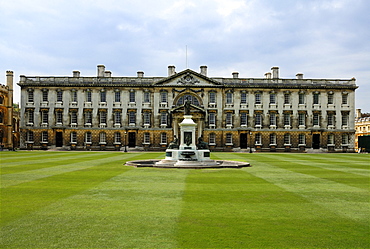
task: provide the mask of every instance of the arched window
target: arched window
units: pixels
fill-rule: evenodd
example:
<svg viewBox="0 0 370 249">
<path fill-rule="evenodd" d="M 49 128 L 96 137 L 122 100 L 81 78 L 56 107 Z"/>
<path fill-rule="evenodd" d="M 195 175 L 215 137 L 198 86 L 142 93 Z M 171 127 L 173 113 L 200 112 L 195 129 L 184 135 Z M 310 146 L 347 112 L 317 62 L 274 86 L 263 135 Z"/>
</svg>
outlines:
<svg viewBox="0 0 370 249">
<path fill-rule="evenodd" d="M 197 99 L 198 98 L 192 95 L 188 94 L 186 95 L 184 95 L 179 98 L 176 104 L 176 106 L 179 106 L 184 104 L 186 99 L 190 100 L 191 104 L 198 106 L 200 106 L 199 100 Z"/>
</svg>

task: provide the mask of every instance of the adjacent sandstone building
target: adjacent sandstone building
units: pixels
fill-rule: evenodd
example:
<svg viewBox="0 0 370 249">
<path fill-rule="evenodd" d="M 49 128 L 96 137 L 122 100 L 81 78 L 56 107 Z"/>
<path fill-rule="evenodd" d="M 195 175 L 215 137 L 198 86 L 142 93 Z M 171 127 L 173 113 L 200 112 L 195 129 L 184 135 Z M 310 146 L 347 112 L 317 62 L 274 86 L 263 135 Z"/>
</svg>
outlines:
<svg viewBox="0 0 370 249">
<path fill-rule="evenodd" d="M 361 109 L 356 109 L 355 126 L 356 131 L 355 136 L 355 149 L 357 152 L 359 148 L 358 141 L 360 136 L 370 136 L 370 113 L 361 113 Z"/>
<path fill-rule="evenodd" d="M 21 76 L 19 84 L 21 88 L 21 107 L 22 122 L 21 146 L 25 149 L 45 149 L 57 147 L 81 150 L 119 150 L 127 147 L 144 150 L 164 150 L 175 135 L 179 135 L 179 124 L 183 118 L 181 107 L 188 98 L 192 104 L 191 114 L 197 125 L 197 137 L 203 136 L 204 141 L 208 143 L 211 150 L 226 151 L 252 150 L 263 151 L 304 151 L 308 149 L 320 149 L 324 151 L 354 151 L 354 128 L 356 79 L 305 79 L 301 73 L 293 79 L 283 79 L 279 77 L 279 67 L 274 67 L 261 78 L 240 78 L 237 72 L 232 73 L 232 78 L 208 77 L 206 66 L 201 66 L 199 72 L 187 69 L 177 73 L 174 66 L 168 66 L 168 75 L 163 77 L 145 77 L 144 72 L 138 71 L 136 77 L 113 77 L 110 71 L 106 71 L 104 65 L 98 65 L 96 77 L 82 77 L 79 71 L 74 71 L 72 77 Z"/>
</svg>

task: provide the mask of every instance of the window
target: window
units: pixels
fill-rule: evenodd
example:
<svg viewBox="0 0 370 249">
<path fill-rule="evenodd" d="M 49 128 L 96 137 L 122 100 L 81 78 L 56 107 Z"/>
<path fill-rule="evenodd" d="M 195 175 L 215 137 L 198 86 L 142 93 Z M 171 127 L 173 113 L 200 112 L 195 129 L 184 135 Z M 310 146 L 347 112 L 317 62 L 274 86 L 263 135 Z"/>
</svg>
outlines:
<svg viewBox="0 0 370 249">
<path fill-rule="evenodd" d="M 287 145 L 291 144 L 290 139 L 291 138 L 290 134 L 286 133 L 285 135 L 284 133 L 284 144 Z"/>
<path fill-rule="evenodd" d="M 57 102 L 62 102 L 63 100 L 63 91 L 62 90 L 58 90 L 57 93 Z"/>
<path fill-rule="evenodd" d="M 47 90 L 43 90 L 42 93 L 42 101 L 44 102 L 48 102 L 48 91 Z"/>
<path fill-rule="evenodd" d="M 227 126 L 231 126 L 232 124 L 232 113 L 228 112 L 227 114 L 226 112 L 226 124 Z"/>
<path fill-rule="evenodd" d="M 284 96 L 284 104 L 290 104 L 290 94 L 289 93 L 285 93 Z"/>
<path fill-rule="evenodd" d="M 34 135 L 33 131 L 27 131 L 27 142 L 33 142 L 34 140 Z"/>
<path fill-rule="evenodd" d="M 144 93 L 144 103 L 150 103 L 150 92 L 146 91 Z"/>
<path fill-rule="evenodd" d="M 345 145 L 349 144 L 349 138 L 348 134 L 342 134 L 342 144 Z"/>
<path fill-rule="evenodd" d="M 270 116 L 270 126 L 276 126 L 276 114 L 275 113 L 271 113 Z"/>
<path fill-rule="evenodd" d="M 299 134 L 298 139 L 298 143 L 302 145 L 306 144 L 305 143 L 305 135 L 303 134 Z"/>
<path fill-rule="evenodd" d="M 319 126 L 319 113 L 314 113 L 313 116 L 313 125 L 315 126 Z"/>
<path fill-rule="evenodd" d="M 284 125 L 286 126 L 290 126 L 290 120 L 291 122 L 290 114 L 289 113 L 285 113 L 284 116 Z"/>
<path fill-rule="evenodd" d="M 48 132 L 47 131 L 43 131 L 41 135 L 42 135 L 41 138 L 41 142 L 46 143 L 48 142 Z"/>
<path fill-rule="evenodd" d="M 262 102 L 261 97 L 261 93 L 256 93 L 255 96 L 255 104 L 261 104 L 262 103 L 261 100 Z"/>
<path fill-rule="evenodd" d="M 100 93 L 100 102 L 106 102 L 106 91 L 104 90 L 103 89 Z"/>
<path fill-rule="evenodd" d="M 34 122 L 34 111 L 33 110 L 29 110 L 28 113 L 28 122 L 29 124 L 33 124 Z"/>
<path fill-rule="evenodd" d="M 129 94 L 129 102 L 131 103 L 135 103 L 135 99 L 136 101 L 135 96 L 135 91 L 130 91 Z"/>
<path fill-rule="evenodd" d="M 191 104 L 198 106 L 200 106 L 199 100 L 194 96 L 190 95 L 185 95 L 181 97 L 180 97 L 177 102 L 176 106 L 179 106 L 184 104 L 186 100 L 186 99 L 190 100 Z"/>
<path fill-rule="evenodd" d="M 70 142 L 73 143 L 77 143 L 77 132 L 71 132 L 70 137 Z"/>
<path fill-rule="evenodd" d="M 144 112 L 144 125 L 150 125 L 150 121 L 151 113 L 149 112 Z"/>
<path fill-rule="evenodd" d="M 2 96 L 0 96 L 0 104 L 4 104 L 4 97 Z"/>
<path fill-rule="evenodd" d="M 4 121 L 4 115 L 1 111 L 0 113 L 0 123 L 3 123 Z M 0 141 L 2 141 L 1 139 Z"/>
<path fill-rule="evenodd" d="M 85 124 L 91 124 L 92 122 L 92 112 L 90 111 L 86 111 L 85 114 Z"/>
<path fill-rule="evenodd" d="M 107 119 L 107 115 L 106 111 L 100 111 L 100 124 L 106 124 Z"/>
<path fill-rule="evenodd" d="M 226 136 L 226 144 L 228 145 L 232 145 L 233 141 L 232 140 L 232 134 L 231 133 L 227 133 Z"/>
<path fill-rule="evenodd" d="M 241 95 L 241 104 L 247 104 L 247 93 L 246 92 L 242 92 Z"/>
<path fill-rule="evenodd" d="M 333 126 L 334 124 L 334 115 L 331 113 L 329 113 L 327 117 L 327 123 L 329 126 Z"/>
<path fill-rule="evenodd" d="M 31 90 L 29 90 L 28 93 L 28 102 L 34 102 L 34 92 Z"/>
<path fill-rule="evenodd" d="M 92 93 L 89 89 L 87 92 L 86 90 L 86 102 L 92 102 Z"/>
<path fill-rule="evenodd" d="M 330 143 L 330 145 L 334 144 L 334 135 L 333 134 L 329 134 L 328 137 L 328 146 Z"/>
<path fill-rule="evenodd" d="M 216 118 L 214 117 L 216 117 L 215 113 L 209 113 L 209 125 L 215 125 L 216 123 Z"/>
<path fill-rule="evenodd" d="M 120 102 L 121 100 L 121 92 L 118 90 L 116 90 L 115 93 L 114 102 Z"/>
<path fill-rule="evenodd" d="M 167 97 L 168 95 L 166 91 L 161 91 L 160 94 L 161 103 L 167 103 Z"/>
<path fill-rule="evenodd" d="M 71 124 L 77 124 L 77 112 L 76 111 L 72 111 L 71 114 Z"/>
<path fill-rule="evenodd" d="M 129 124 L 133 125 L 136 124 L 136 112 L 134 111 L 130 111 L 129 114 Z"/>
<path fill-rule="evenodd" d="M 71 95 L 71 102 L 77 102 L 77 91 L 76 90 L 72 90 Z"/>
<path fill-rule="evenodd" d="M 209 92 L 209 103 L 211 104 L 215 104 L 216 102 L 216 92 Z"/>
<path fill-rule="evenodd" d="M 161 142 L 159 143 L 163 144 L 167 144 L 167 134 L 165 133 L 161 133 Z"/>
<path fill-rule="evenodd" d="M 298 120 L 299 125 L 305 125 L 305 113 L 299 113 Z"/>
<path fill-rule="evenodd" d="M 85 143 L 91 143 L 92 141 L 92 137 L 91 132 L 86 132 L 85 135 Z"/>
<path fill-rule="evenodd" d="M 117 111 L 115 112 L 114 113 L 114 123 L 117 124 L 121 124 L 121 112 Z"/>
<path fill-rule="evenodd" d="M 210 133 L 209 138 L 209 144 L 211 145 L 215 145 L 216 143 L 216 137 L 215 133 Z"/>
<path fill-rule="evenodd" d="M 319 93 L 314 93 L 313 96 L 313 104 L 319 104 Z"/>
<path fill-rule="evenodd" d="M 270 134 L 270 145 L 276 145 L 276 134 Z"/>
<path fill-rule="evenodd" d="M 276 104 L 276 94 L 274 93 L 270 93 L 270 104 Z"/>
<path fill-rule="evenodd" d="M 240 118 L 240 123 L 242 126 L 246 126 L 247 124 L 247 113 L 243 113 L 245 112 L 241 113 Z"/>
<path fill-rule="evenodd" d="M 262 137 L 260 133 L 257 133 L 255 136 L 255 144 L 257 145 L 261 145 L 262 143 Z"/>
<path fill-rule="evenodd" d="M 144 133 L 144 142 L 142 143 L 146 144 L 150 144 L 150 133 L 146 132 L 148 133 Z"/>
<path fill-rule="evenodd" d="M 331 91 L 329 94 L 328 92 L 328 104 L 334 104 L 334 95 Z"/>
<path fill-rule="evenodd" d="M 226 95 L 226 104 L 232 104 L 233 102 L 233 93 L 231 92 L 227 92 Z"/>
<path fill-rule="evenodd" d="M 101 132 L 99 135 L 99 143 L 101 144 L 105 144 L 106 142 L 106 133 L 105 132 Z"/>
<path fill-rule="evenodd" d="M 255 125 L 257 126 L 261 126 L 262 124 L 262 115 L 259 113 L 257 113 L 255 119 Z"/>
<path fill-rule="evenodd" d="M 305 94 L 304 93 L 300 93 L 299 96 L 299 104 L 305 104 Z"/>
<path fill-rule="evenodd" d="M 121 134 L 118 132 L 117 131 L 114 135 L 114 143 L 121 143 Z"/>
<path fill-rule="evenodd" d="M 343 105 L 347 105 L 348 103 L 348 94 L 342 94 L 342 103 Z"/>
<path fill-rule="evenodd" d="M 342 126 L 347 126 L 348 124 L 348 113 L 342 113 Z"/>
<path fill-rule="evenodd" d="M 58 124 L 62 124 L 63 122 L 63 112 L 60 110 L 59 109 L 56 113 L 56 123 Z"/>
<path fill-rule="evenodd" d="M 161 125 L 167 125 L 167 113 L 165 112 L 161 112 Z"/>
<path fill-rule="evenodd" d="M 48 112 L 47 110 L 44 111 L 42 111 L 42 122 L 43 124 L 47 124 L 48 122 L 48 115 L 49 117 Z"/>
</svg>

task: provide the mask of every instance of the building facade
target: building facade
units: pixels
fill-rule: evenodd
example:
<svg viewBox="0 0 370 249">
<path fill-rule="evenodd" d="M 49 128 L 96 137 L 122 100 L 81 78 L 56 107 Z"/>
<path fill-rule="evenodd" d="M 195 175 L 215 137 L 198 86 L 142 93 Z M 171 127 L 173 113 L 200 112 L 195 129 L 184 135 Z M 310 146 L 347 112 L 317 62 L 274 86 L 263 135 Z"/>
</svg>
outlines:
<svg viewBox="0 0 370 249">
<path fill-rule="evenodd" d="M 359 148 L 358 144 L 359 136 L 370 136 L 370 113 L 361 113 L 361 109 L 356 109 L 355 128 L 356 129 L 355 136 L 355 149 L 357 152 Z"/>
<path fill-rule="evenodd" d="M 106 71 L 104 65 L 98 65 L 96 77 L 82 77 L 79 71 L 74 71 L 72 77 L 64 77 L 20 76 L 21 98 L 21 146 L 25 149 L 45 149 L 57 147 L 81 150 L 118 150 L 126 147 L 144 150 L 164 150 L 175 135 L 179 134 L 179 124 L 183 118 L 182 106 L 187 98 L 192 102 L 191 114 L 197 125 L 197 136 L 202 136 L 212 151 L 234 151 L 254 149 L 258 151 L 304 151 L 309 148 L 333 151 L 354 151 L 354 126 L 355 83 L 355 79 L 304 79 L 302 73 L 293 79 L 279 79 L 279 67 L 274 67 L 261 78 L 239 78 L 239 73 L 234 72 L 230 78 L 208 77 L 207 66 L 201 66 L 199 72 L 187 69 L 177 73 L 174 66 L 168 66 L 168 75 L 164 77 L 144 77 L 144 72 L 138 71 L 136 77 L 112 77 L 111 71 Z"/>
</svg>

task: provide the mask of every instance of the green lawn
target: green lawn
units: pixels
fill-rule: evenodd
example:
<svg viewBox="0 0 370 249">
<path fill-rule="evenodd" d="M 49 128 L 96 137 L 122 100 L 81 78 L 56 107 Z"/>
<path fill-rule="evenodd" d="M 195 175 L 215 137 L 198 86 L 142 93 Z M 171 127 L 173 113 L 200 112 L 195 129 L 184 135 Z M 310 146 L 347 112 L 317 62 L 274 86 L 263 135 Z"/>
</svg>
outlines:
<svg viewBox="0 0 370 249">
<path fill-rule="evenodd" d="M 211 153 L 213 159 L 248 161 L 253 167 L 238 169 L 207 169 L 203 170 L 177 169 L 137 168 L 122 165 L 129 160 L 165 158 L 163 153 L 81 152 L 51 152 L 19 151 L 15 152 L 1 152 L 1 248 L 131 248 L 135 247 L 176 248 L 216 248 L 370 248 L 370 208 L 369 204 L 370 176 L 370 156 L 363 154 L 315 154 Z"/>
</svg>

